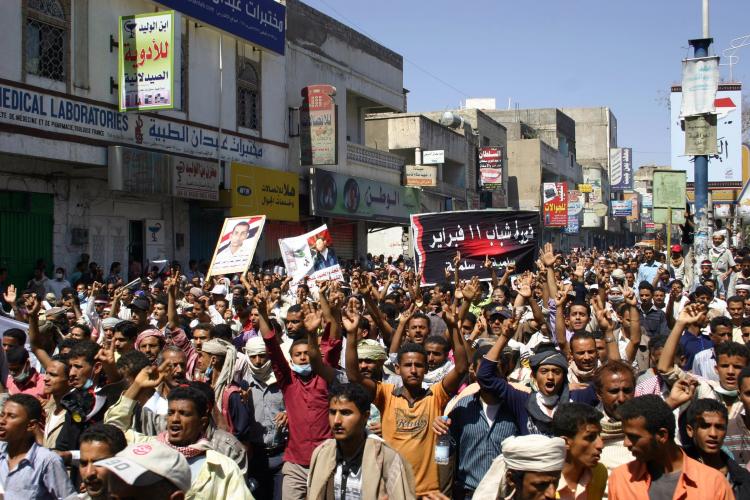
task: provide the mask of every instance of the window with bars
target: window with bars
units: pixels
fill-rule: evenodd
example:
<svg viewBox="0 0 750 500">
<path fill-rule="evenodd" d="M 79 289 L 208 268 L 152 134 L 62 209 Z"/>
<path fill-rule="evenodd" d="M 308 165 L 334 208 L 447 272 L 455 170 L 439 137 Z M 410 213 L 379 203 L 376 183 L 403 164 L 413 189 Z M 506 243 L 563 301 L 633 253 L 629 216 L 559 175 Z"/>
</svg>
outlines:
<svg viewBox="0 0 750 500">
<path fill-rule="evenodd" d="M 58 81 L 64 81 L 66 76 L 66 52 L 68 33 L 68 21 L 64 4 L 57 0 L 28 0 L 26 8 L 25 33 L 25 68 L 28 73 Z"/>
<path fill-rule="evenodd" d="M 237 74 L 237 120 L 238 126 L 244 127 L 256 130 L 260 130 L 260 75 L 257 63 L 246 58 L 239 58 Z"/>
</svg>

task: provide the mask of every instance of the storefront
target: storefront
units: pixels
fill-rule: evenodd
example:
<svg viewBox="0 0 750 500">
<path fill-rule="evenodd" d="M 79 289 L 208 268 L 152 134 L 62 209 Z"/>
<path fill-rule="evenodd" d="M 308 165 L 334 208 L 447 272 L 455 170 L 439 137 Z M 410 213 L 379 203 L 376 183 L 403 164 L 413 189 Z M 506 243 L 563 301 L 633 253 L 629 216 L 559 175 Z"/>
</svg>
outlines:
<svg viewBox="0 0 750 500">
<path fill-rule="evenodd" d="M 369 227 L 379 227 L 385 224 L 406 226 L 410 223 L 409 215 L 421 212 L 420 201 L 420 190 L 361 178 L 319 169 L 315 169 L 311 177 L 311 213 L 324 219 L 330 229 L 334 247 L 340 259 L 355 259 L 367 253 L 367 233 Z"/>
</svg>

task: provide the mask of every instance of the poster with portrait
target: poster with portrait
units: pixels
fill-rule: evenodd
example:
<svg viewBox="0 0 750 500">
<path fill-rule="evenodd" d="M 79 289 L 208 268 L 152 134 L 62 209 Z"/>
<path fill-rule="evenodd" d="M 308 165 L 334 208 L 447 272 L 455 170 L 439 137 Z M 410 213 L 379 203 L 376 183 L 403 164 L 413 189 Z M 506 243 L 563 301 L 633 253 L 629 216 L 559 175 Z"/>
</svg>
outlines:
<svg viewBox="0 0 750 500">
<path fill-rule="evenodd" d="M 323 225 L 302 235 L 289 238 L 279 239 L 279 244 L 282 256 L 288 275 L 293 277 L 291 285 L 295 286 L 303 281 L 314 282 L 320 280 L 344 280 L 334 248 L 332 246 L 333 241 L 326 225 Z"/>
<path fill-rule="evenodd" d="M 245 272 L 251 263 L 256 247 L 264 226 L 266 215 L 250 216 L 229 218 L 225 219 L 219 239 L 214 252 L 207 276 L 225 275 Z"/>
</svg>

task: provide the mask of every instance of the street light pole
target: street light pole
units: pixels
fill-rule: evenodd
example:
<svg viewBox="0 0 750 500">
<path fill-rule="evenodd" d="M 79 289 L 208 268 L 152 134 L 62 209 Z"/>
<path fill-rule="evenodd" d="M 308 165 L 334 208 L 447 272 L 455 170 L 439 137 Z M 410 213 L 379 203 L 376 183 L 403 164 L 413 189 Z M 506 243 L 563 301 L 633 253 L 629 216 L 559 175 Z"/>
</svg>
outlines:
<svg viewBox="0 0 750 500">
<path fill-rule="evenodd" d="M 695 200 L 695 224 L 696 228 L 694 253 L 697 265 L 708 256 L 708 249 L 709 228 L 708 219 L 708 155 L 699 155 L 694 157 L 694 178 Z M 702 38 L 689 40 L 690 45 L 694 48 L 694 58 L 707 57 L 709 48 L 713 40 L 709 35 L 709 0 L 702 0 Z"/>
</svg>

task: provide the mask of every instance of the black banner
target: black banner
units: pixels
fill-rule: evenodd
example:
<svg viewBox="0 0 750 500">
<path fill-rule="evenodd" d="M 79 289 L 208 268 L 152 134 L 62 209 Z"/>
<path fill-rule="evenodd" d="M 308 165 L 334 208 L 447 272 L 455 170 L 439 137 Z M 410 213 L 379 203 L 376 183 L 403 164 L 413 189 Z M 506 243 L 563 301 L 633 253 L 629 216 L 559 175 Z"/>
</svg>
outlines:
<svg viewBox="0 0 750 500">
<path fill-rule="evenodd" d="M 422 273 L 422 284 L 431 284 L 444 282 L 446 269 L 453 273 L 453 260 L 458 250 L 462 254 L 458 272 L 460 279 L 469 279 L 474 276 L 478 276 L 482 279 L 490 279 L 490 271 L 484 268 L 484 261 L 488 255 L 495 267 L 503 267 L 514 263 L 518 272 L 532 269 L 539 244 L 539 213 L 532 211 L 513 211 L 477 210 L 411 215 L 411 226 L 415 250 L 415 265 L 417 272 Z"/>
</svg>

